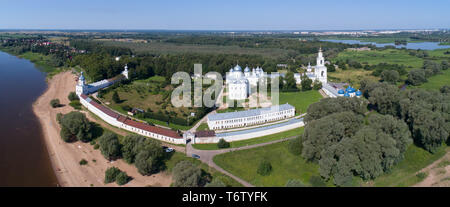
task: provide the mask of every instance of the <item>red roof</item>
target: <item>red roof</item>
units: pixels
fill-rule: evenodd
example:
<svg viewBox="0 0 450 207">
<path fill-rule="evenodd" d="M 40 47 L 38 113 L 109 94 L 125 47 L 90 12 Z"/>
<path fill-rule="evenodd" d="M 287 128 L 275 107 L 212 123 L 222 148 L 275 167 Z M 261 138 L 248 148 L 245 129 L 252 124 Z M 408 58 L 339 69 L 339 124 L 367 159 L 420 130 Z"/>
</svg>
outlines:
<svg viewBox="0 0 450 207">
<path fill-rule="evenodd" d="M 195 136 L 198 137 L 211 137 L 215 136 L 215 131 L 209 130 L 205 130 L 203 131 L 199 131 L 195 132 Z"/>
<path fill-rule="evenodd" d="M 88 96 L 84 94 L 79 95 L 82 97 L 80 98 L 87 99 L 88 97 Z"/>
<path fill-rule="evenodd" d="M 177 139 L 183 138 L 175 131 L 159 127 L 153 126 L 143 123 L 138 122 L 133 120 L 127 119 L 122 123 L 124 123 L 130 126 L 141 129 L 146 131 L 155 133 L 174 138 L 179 138 Z"/>
<path fill-rule="evenodd" d="M 118 118 L 119 116 L 119 114 L 118 114 L 106 107 L 100 104 L 99 104 L 93 100 L 89 103 L 91 104 L 98 109 L 109 116 L 114 118 Z"/>
</svg>

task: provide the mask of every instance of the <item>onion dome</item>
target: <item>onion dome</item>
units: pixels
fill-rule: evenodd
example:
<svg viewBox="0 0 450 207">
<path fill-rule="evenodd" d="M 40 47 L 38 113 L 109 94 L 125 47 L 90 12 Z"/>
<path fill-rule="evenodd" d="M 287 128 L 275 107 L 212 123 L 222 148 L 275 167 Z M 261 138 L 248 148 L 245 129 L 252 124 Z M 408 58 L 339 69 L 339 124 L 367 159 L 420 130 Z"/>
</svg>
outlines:
<svg viewBox="0 0 450 207">
<path fill-rule="evenodd" d="M 234 71 L 242 71 L 242 68 L 238 65 L 237 64 L 234 68 Z"/>
<path fill-rule="evenodd" d="M 344 96 L 345 97 L 350 97 L 349 93 L 345 93 Z"/>
<path fill-rule="evenodd" d="M 345 94 L 345 91 L 342 89 L 341 88 L 338 92 L 338 94 Z"/>
<path fill-rule="evenodd" d="M 83 80 L 84 82 L 85 78 L 83 74 L 83 72 L 81 72 L 81 76 L 80 74 L 79 80 Z"/>
<path fill-rule="evenodd" d="M 244 72 L 250 72 L 250 68 L 247 66 L 244 70 Z"/>
<path fill-rule="evenodd" d="M 357 92 L 356 90 L 356 96 L 361 96 L 362 94 L 362 92 L 358 90 Z"/>
</svg>

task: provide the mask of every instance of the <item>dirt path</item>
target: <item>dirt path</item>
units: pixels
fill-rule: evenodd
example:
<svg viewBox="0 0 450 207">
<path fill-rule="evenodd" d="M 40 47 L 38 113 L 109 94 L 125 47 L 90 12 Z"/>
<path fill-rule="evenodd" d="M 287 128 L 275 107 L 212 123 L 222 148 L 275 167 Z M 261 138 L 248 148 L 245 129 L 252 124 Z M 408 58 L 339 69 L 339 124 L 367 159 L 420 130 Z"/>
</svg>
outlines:
<svg viewBox="0 0 450 207">
<path fill-rule="evenodd" d="M 70 92 L 74 90 L 76 83 L 76 77 L 70 72 L 65 72 L 54 76 L 49 82 L 47 90 L 33 105 L 33 110 L 39 119 L 42 127 L 45 140 L 56 175 L 61 186 L 118 186 L 114 183 L 106 185 L 103 183 L 105 170 L 113 165 L 124 171 L 134 179 L 124 186 L 169 186 L 171 182 L 171 176 L 165 173 L 161 173 L 150 176 L 144 176 L 140 175 L 135 167 L 126 163 L 122 160 L 111 162 L 107 161 L 101 154 L 99 150 L 94 150 L 92 146 L 88 143 L 77 142 L 75 143 L 66 143 L 61 140 L 59 133 L 60 129 L 56 119 L 56 113 L 67 113 L 73 110 L 69 103 L 67 97 Z M 64 106 L 59 108 L 53 109 L 49 104 L 51 99 L 58 98 Z M 87 160 L 89 164 L 82 166 L 78 165 L 81 159 Z M 89 116 L 90 121 L 95 121 L 103 126 L 105 125 Z"/>
<path fill-rule="evenodd" d="M 450 187 L 450 151 L 448 151 L 443 157 L 438 160 L 437 160 L 430 165 L 420 171 L 419 170 L 419 174 L 421 172 L 427 173 L 427 177 L 421 182 L 420 182 L 413 186 L 420 187 Z"/>
</svg>

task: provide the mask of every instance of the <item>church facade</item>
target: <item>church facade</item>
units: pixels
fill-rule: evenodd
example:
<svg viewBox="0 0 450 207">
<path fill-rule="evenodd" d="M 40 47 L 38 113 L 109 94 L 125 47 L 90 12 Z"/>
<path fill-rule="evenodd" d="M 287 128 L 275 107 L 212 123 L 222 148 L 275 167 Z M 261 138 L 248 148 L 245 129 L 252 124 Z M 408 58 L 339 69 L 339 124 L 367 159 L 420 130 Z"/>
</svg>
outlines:
<svg viewBox="0 0 450 207">
<path fill-rule="evenodd" d="M 256 88 L 259 82 L 260 81 L 264 81 L 267 76 L 263 69 L 259 67 L 251 69 L 247 66 L 243 72 L 241 66 L 237 65 L 235 67 L 230 69 L 226 76 L 226 85 L 228 93 L 228 97 L 232 100 L 241 100 L 245 99 L 252 93 L 251 88 Z"/>
</svg>

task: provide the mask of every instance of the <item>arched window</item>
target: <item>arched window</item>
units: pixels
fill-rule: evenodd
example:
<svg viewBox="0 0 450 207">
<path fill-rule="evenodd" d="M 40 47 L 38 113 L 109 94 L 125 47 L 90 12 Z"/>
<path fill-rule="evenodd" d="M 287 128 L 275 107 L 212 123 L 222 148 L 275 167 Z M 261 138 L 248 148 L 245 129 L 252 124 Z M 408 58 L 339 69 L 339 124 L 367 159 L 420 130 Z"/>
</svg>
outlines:
<svg viewBox="0 0 450 207">
<path fill-rule="evenodd" d="M 324 71 L 322 71 L 321 74 L 322 77 L 324 77 Z"/>
</svg>

